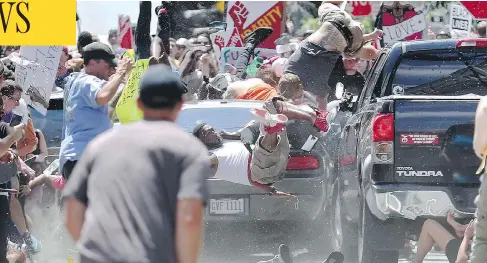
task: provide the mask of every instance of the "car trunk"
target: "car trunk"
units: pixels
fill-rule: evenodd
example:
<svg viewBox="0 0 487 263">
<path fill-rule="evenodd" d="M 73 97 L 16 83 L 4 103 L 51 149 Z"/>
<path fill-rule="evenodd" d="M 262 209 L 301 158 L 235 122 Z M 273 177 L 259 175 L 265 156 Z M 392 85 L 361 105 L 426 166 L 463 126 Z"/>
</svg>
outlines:
<svg viewBox="0 0 487 263">
<path fill-rule="evenodd" d="M 395 120 L 394 160 L 395 172 L 394 181 L 402 183 L 415 183 L 452 186 L 457 185 L 467 185 L 478 186 L 480 182 L 478 177 L 475 173 L 479 165 L 479 159 L 475 156 L 472 146 L 474 127 L 473 123 L 478 100 L 473 98 L 458 98 L 453 97 L 449 99 L 424 99 L 396 100 L 394 106 L 395 112 L 394 116 Z"/>
</svg>

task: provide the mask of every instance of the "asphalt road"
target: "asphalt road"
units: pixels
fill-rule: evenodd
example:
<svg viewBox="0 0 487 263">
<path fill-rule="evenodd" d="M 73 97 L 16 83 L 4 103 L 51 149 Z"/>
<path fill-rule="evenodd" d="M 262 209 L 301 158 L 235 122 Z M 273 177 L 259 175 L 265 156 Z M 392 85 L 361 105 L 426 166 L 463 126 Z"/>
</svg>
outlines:
<svg viewBox="0 0 487 263">
<path fill-rule="evenodd" d="M 314 263 L 323 262 L 331 251 L 326 245 L 326 241 L 321 241 L 324 248 L 320 250 L 318 245 L 310 241 L 310 233 L 298 228 L 294 229 L 262 226 L 255 228 L 251 226 L 223 227 L 213 226 L 206 229 L 204 245 L 201 257 L 199 263 L 224 263 L 228 262 L 237 263 L 254 263 L 273 258 L 277 251 L 279 244 L 284 243 L 288 244 L 294 254 L 300 254 L 294 259 L 294 263 Z M 448 261 L 443 254 L 436 252 L 431 252 L 424 262 L 427 263 L 447 263 Z M 408 262 L 407 259 L 402 258 L 399 262 Z M 345 263 L 356 263 L 347 261 Z"/>
<path fill-rule="evenodd" d="M 205 227 L 205 235 L 199 263 L 254 263 L 264 260 L 269 260 L 276 254 L 278 246 L 282 243 L 288 244 L 292 251 L 298 255 L 295 259 L 294 263 L 314 263 L 324 261 L 331 251 L 325 238 L 315 242 L 314 231 L 305 226 L 275 224 L 219 224 L 210 224 Z M 37 263 L 67 263 L 70 256 L 77 262 L 77 254 L 73 243 L 64 229 L 63 220 L 59 207 L 52 205 L 39 210 L 37 205 L 27 201 L 26 209 L 36 226 L 33 233 L 42 243 L 42 251 L 34 257 Z M 431 252 L 424 262 L 429 263 L 434 263 L 448 262 L 445 256 L 439 253 Z M 405 259 L 398 262 L 407 262 Z"/>
<path fill-rule="evenodd" d="M 298 235 L 290 236 L 278 230 L 273 234 L 269 234 L 264 232 L 254 233 L 245 228 L 217 228 L 206 228 L 205 238 L 199 263 L 255 263 L 273 258 L 277 251 L 277 247 L 282 243 L 288 244 L 293 252 L 299 255 L 294 259 L 294 263 L 316 263 L 323 262 L 326 258 L 329 252 L 327 251 L 315 251 L 305 235 Z M 69 256 L 73 257 L 75 263 L 78 262 L 76 253 L 68 248 L 74 248 L 73 244 L 64 236 L 57 242 L 47 243 L 43 241 L 43 251 L 36 258 L 36 263 L 66 263 Z M 444 254 L 436 252 L 431 252 L 424 262 L 427 263 L 446 263 L 448 262 Z M 400 259 L 399 262 L 404 263 L 409 262 L 405 259 Z M 65 252 L 60 252 L 61 246 Z M 346 261 L 346 263 L 356 263 L 354 262 Z"/>
</svg>

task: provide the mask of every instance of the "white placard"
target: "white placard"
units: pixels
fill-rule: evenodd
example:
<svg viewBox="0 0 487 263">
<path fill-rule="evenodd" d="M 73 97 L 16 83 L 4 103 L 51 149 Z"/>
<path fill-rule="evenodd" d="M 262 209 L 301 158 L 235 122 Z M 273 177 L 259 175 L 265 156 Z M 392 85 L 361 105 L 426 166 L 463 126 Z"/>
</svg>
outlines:
<svg viewBox="0 0 487 263">
<path fill-rule="evenodd" d="M 47 112 L 50 97 L 54 84 L 59 65 L 60 58 L 62 50 L 62 46 L 22 46 L 20 49 L 20 59 L 16 59 L 17 64 L 15 71 L 15 77 L 16 81 L 23 89 L 22 98 L 31 106 L 44 116 Z"/>
<path fill-rule="evenodd" d="M 244 51 L 244 47 L 226 47 L 221 50 L 221 54 L 219 62 L 221 72 L 224 72 L 225 64 L 229 64 L 235 66 L 240 53 Z M 277 53 L 275 49 L 256 48 L 254 51 L 254 56 L 257 57 L 264 57 L 269 58 L 277 55 Z M 253 59 L 252 57 L 249 62 L 249 64 L 252 63 Z"/>
<path fill-rule="evenodd" d="M 472 26 L 472 18 L 470 13 L 463 5 L 459 5 L 451 3 L 450 6 L 450 29 L 454 36 L 461 38 L 464 37 L 468 37 Z"/>
<path fill-rule="evenodd" d="M 425 17 L 424 12 L 422 12 L 413 17 L 409 18 L 409 19 L 397 24 L 390 26 L 383 26 L 384 35 L 383 39 L 385 43 L 392 43 L 404 39 L 409 36 L 422 31 L 426 29 L 426 21 Z"/>
</svg>

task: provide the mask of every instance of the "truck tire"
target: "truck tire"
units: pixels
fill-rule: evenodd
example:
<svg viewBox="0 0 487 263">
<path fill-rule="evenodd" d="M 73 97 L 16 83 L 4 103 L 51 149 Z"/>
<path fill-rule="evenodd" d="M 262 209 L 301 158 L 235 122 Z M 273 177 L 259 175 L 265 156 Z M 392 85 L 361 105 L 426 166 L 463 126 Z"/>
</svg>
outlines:
<svg viewBox="0 0 487 263">
<path fill-rule="evenodd" d="M 357 251 L 358 251 L 357 232 L 357 224 L 352 223 L 347 220 L 347 216 L 344 212 L 341 194 L 341 182 L 337 179 L 334 185 L 333 191 L 332 202 L 330 206 L 330 218 L 328 219 L 330 223 L 330 245 L 334 251 L 339 251 L 343 253 L 348 261 L 356 261 L 358 256 Z"/>
<path fill-rule="evenodd" d="M 368 208 L 363 196 L 360 199 L 362 209 L 361 211 L 358 235 L 358 263 L 397 263 L 399 256 L 399 250 L 380 250 L 372 248 L 371 245 L 376 241 L 384 238 L 382 231 L 373 231 L 379 227 L 384 227 L 380 225 L 380 221 L 372 215 Z M 394 233 L 390 233 L 390 235 L 394 235 Z"/>
</svg>

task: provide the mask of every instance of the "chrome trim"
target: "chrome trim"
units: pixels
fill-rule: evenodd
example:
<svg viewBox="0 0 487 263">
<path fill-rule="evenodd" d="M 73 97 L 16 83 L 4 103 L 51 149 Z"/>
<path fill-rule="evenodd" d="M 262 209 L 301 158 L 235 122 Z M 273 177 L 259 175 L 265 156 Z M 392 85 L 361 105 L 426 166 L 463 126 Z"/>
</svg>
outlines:
<svg viewBox="0 0 487 263">
<path fill-rule="evenodd" d="M 367 197 L 368 204 L 372 204 L 368 201 L 375 203 L 375 207 L 369 206 L 372 213 L 380 219 L 384 220 L 388 218 L 404 218 L 414 220 L 418 217 L 446 217 L 448 212 L 451 211 L 461 217 L 469 217 L 474 216 L 474 213 L 467 212 L 456 209 L 450 197 L 446 192 L 440 191 L 396 191 L 381 193 L 374 193 L 371 190 Z M 372 200 L 369 198 L 373 196 Z"/>
<path fill-rule="evenodd" d="M 392 164 L 394 159 L 394 145 L 393 141 L 387 141 L 383 142 L 372 142 L 371 154 L 373 164 Z M 388 144 L 391 148 L 391 153 L 390 151 L 391 158 L 385 161 L 381 160 L 382 159 L 377 158 L 377 154 L 388 154 L 386 153 L 381 153 L 377 152 L 376 148 L 382 144 Z"/>
</svg>

